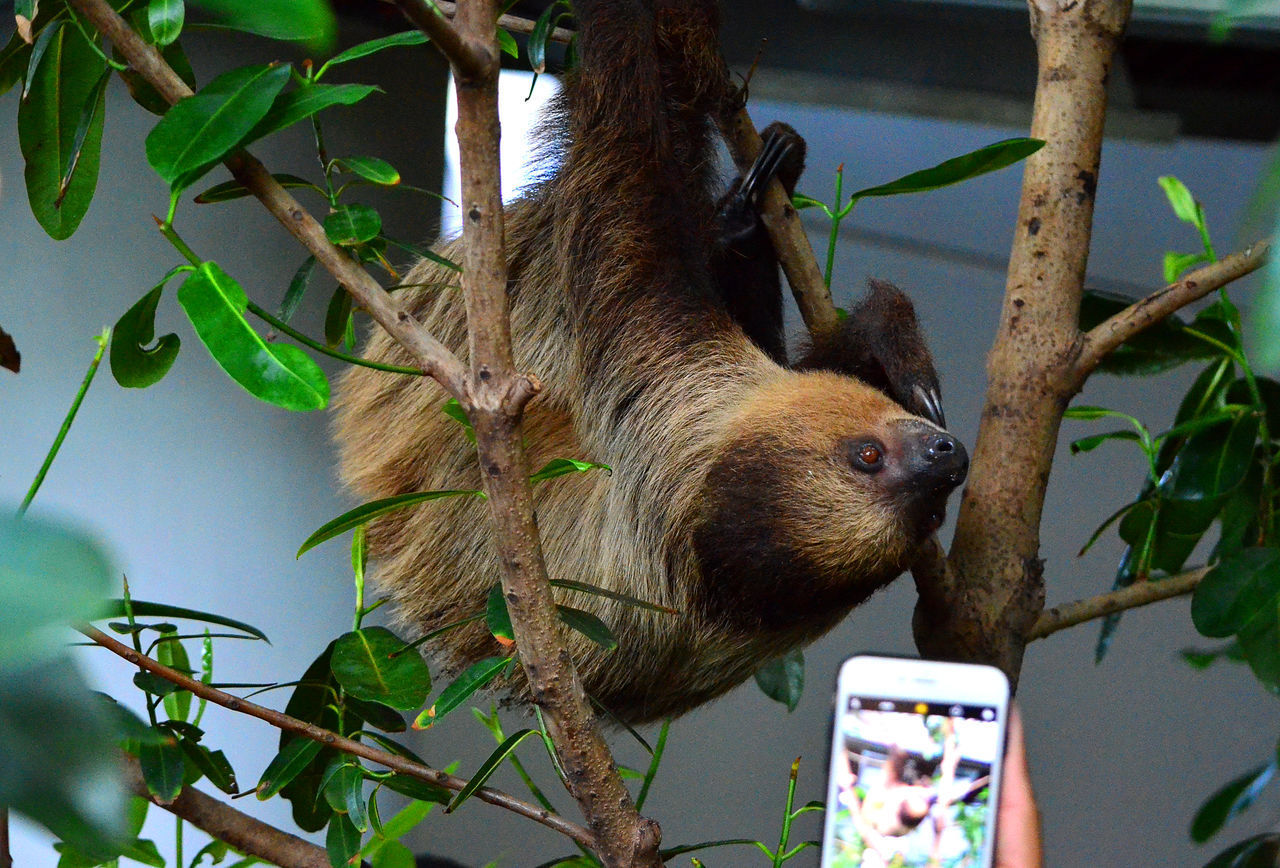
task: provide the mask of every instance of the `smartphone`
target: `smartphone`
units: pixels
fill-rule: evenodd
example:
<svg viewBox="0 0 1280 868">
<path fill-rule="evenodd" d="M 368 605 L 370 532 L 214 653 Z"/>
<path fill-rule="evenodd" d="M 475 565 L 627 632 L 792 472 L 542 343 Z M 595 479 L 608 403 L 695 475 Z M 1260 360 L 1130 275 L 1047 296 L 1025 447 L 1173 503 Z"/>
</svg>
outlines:
<svg viewBox="0 0 1280 868">
<path fill-rule="evenodd" d="M 828 780 L 822 862 L 823 868 L 927 868 L 990 868 L 993 863 L 996 817 L 1009 704 L 1009 683 L 1001 671 L 989 666 L 862 655 L 847 659 L 839 673 Z"/>
</svg>

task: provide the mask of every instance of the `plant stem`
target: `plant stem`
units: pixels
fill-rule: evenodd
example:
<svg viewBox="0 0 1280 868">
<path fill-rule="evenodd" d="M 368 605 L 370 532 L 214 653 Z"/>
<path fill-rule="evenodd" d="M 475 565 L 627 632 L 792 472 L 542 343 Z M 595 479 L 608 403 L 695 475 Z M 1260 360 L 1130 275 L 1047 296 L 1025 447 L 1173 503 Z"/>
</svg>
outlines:
<svg viewBox="0 0 1280 868">
<path fill-rule="evenodd" d="M 18 508 L 18 516 L 24 515 L 42 484 L 67 435 L 99 366 L 110 339 L 111 329 L 105 329 L 96 339 L 98 347 L 69 410 L 56 437 L 26 495 Z"/>
<path fill-rule="evenodd" d="M 408 374 L 425 377 L 426 373 L 422 369 L 373 362 L 332 349 L 293 328 L 250 300 L 247 307 L 249 312 L 266 322 L 274 329 L 324 355 L 355 365 L 392 373 Z"/>
<path fill-rule="evenodd" d="M 783 864 L 789 838 L 793 816 L 792 812 L 797 781 L 800 758 L 798 757 L 793 761 L 790 771 L 787 796 L 782 829 L 778 846 L 773 856 L 773 861 L 774 868 L 779 868 Z"/>
<path fill-rule="evenodd" d="M 176 868 L 182 868 L 184 860 L 183 851 L 183 834 L 184 820 L 179 816 L 175 816 L 175 854 L 174 859 Z"/>
<path fill-rule="evenodd" d="M 840 223 L 843 216 L 841 212 L 843 193 L 843 175 L 844 167 L 842 163 L 837 169 L 836 174 L 835 201 L 830 213 L 832 217 L 832 223 L 829 238 L 824 276 L 824 283 L 829 291 L 831 283 L 834 263 L 835 251 L 838 241 Z"/>
</svg>

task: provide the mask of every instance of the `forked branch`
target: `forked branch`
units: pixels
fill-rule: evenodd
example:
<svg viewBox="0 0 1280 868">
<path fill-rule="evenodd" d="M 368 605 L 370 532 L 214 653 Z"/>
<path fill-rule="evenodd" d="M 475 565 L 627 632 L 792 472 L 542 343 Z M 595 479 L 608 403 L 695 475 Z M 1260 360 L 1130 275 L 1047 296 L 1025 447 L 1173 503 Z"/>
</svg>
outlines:
<svg viewBox="0 0 1280 868">
<path fill-rule="evenodd" d="M 1126 610 L 1136 608 L 1191 593 L 1199 584 L 1212 568 L 1207 566 L 1163 578 L 1144 581 L 1107 593 L 1054 607 L 1042 613 L 1028 635 L 1028 641 L 1044 638 L 1064 629 Z"/>
</svg>

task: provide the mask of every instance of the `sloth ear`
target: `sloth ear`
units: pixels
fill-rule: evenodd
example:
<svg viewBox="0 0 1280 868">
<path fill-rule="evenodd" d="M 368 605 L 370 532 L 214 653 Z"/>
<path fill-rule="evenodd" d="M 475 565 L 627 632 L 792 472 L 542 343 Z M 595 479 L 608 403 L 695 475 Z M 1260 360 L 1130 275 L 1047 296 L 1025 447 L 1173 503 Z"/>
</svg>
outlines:
<svg viewBox="0 0 1280 868">
<path fill-rule="evenodd" d="M 889 283 L 873 279 L 869 283 L 869 294 L 849 313 L 836 335 L 817 342 L 796 368 L 829 370 L 855 377 L 882 391 L 910 412 L 928 419 L 941 427 L 946 428 L 940 388 L 931 355 L 920 331 L 912 303 L 901 290 Z"/>
</svg>

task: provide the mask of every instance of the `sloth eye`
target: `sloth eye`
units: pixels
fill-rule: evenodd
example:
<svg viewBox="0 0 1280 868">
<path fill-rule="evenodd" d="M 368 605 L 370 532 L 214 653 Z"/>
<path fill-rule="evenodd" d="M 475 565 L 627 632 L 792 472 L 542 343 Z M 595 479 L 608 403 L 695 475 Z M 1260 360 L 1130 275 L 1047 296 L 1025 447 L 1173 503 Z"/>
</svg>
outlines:
<svg viewBox="0 0 1280 868">
<path fill-rule="evenodd" d="M 875 441 L 863 441 L 852 445 L 850 450 L 852 463 L 854 467 L 861 470 L 874 472 L 880 469 L 883 463 L 883 447 Z"/>
</svg>

